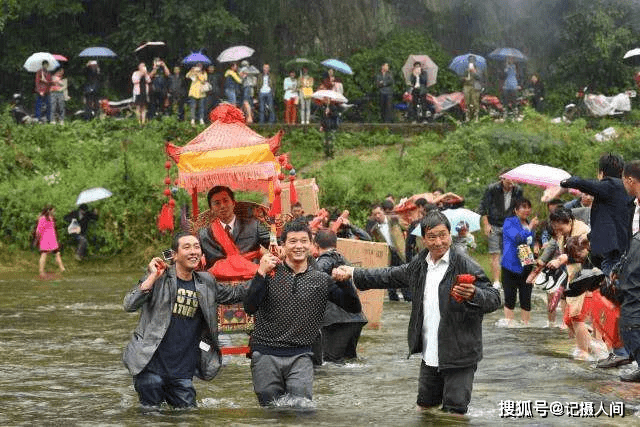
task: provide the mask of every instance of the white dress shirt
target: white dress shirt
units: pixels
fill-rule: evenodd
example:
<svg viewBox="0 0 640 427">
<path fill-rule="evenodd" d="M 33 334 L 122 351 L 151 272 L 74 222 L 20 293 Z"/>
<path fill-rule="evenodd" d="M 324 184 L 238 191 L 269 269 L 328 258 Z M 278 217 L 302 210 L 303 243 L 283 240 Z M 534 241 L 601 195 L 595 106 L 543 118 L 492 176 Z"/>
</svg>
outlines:
<svg viewBox="0 0 640 427">
<path fill-rule="evenodd" d="M 385 217 L 385 219 L 383 223 L 379 223 L 379 229 L 385 240 L 388 245 L 393 248 L 394 246 L 392 238 L 390 231 L 390 228 L 388 218 Z"/>
<path fill-rule="evenodd" d="M 448 250 L 439 260 L 434 263 L 429 253 L 426 258 L 428 266 L 424 291 L 423 304 L 423 313 L 424 311 L 422 336 L 423 340 L 423 347 L 422 358 L 427 366 L 438 367 L 439 363 L 438 354 L 438 331 L 440 319 L 439 300 L 438 292 L 439 286 L 449 266 L 450 250 Z"/>
</svg>

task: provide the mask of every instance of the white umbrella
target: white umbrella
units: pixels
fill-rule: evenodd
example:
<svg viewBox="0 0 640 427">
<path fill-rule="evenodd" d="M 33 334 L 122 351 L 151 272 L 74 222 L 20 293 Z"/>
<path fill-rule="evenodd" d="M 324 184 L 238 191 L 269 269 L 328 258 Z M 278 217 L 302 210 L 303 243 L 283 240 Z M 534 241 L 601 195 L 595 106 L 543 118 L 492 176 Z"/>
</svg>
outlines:
<svg viewBox="0 0 640 427">
<path fill-rule="evenodd" d="M 76 202 L 76 206 L 84 203 L 88 203 L 100 200 L 111 197 L 112 193 L 108 190 L 104 188 L 100 187 L 91 188 L 83 191 L 79 194 Z"/>
<path fill-rule="evenodd" d="M 348 99 L 338 92 L 331 90 L 318 90 L 312 94 L 312 98 L 320 100 L 328 99 L 332 102 L 341 103 L 347 103 Z"/>
<path fill-rule="evenodd" d="M 630 65 L 640 65 L 640 48 L 635 48 L 628 51 L 627 51 L 623 57 L 623 62 Z"/>
<path fill-rule="evenodd" d="M 42 68 L 42 62 L 47 60 L 48 64 L 47 70 L 52 71 L 60 66 L 59 62 L 55 58 L 51 53 L 45 52 L 38 52 L 31 55 L 25 62 L 23 66 L 27 71 L 32 72 L 36 72 Z"/>
<path fill-rule="evenodd" d="M 226 48 L 217 58 L 218 62 L 233 62 L 241 60 L 252 56 L 255 51 L 252 48 L 242 45 Z"/>
</svg>

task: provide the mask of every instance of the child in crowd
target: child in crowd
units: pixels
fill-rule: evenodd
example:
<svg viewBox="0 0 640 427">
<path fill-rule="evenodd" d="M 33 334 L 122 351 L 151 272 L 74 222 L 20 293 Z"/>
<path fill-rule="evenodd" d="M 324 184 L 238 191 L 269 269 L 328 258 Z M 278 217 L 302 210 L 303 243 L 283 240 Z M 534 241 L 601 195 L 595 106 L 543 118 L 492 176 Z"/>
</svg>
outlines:
<svg viewBox="0 0 640 427">
<path fill-rule="evenodd" d="M 456 236 L 453 236 L 453 245 L 461 251 L 467 254 L 468 248 L 474 249 L 476 248 L 476 244 L 474 235 L 469 231 L 469 224 L 465 221 L 460 221 L 455 227 L 457 234 Z"/>
</svg>

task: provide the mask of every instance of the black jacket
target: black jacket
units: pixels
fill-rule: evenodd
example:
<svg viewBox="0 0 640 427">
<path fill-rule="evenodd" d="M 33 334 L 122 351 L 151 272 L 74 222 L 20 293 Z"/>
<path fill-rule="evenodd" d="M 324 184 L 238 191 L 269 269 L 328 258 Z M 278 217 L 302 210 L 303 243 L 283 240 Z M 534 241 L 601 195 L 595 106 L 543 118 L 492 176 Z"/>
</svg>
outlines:
<svg viewBox="0 0 640 427">
<path fill-rule="evenodd" d="M 506 217 L 513 215 L 513 210 L 516 200 L 523 197 L 523 191 L 518 185 L 514 185 L 511 191 L 511 202 L 509 208 L 505 210 L 504 207 L 504 194 L 501 182 L 495 182 L 497 183 L 490 184 L 485 192 L 477 212 L 482 216 L 487 216 L 490 225 L 495 226 L 502 227 Z"/>
<path fill-rule="evenodd" d="M 449 266 L 439 286 L 439 298 L 440 320 L 438 334 L 439 369 L 468 367 L 473 365 L 482 359 L 482 325 L 483 315 L 499 308 L 501 303 L 499 292 L 491 286 L 490 282 L 480 265 L 467 255 L 459 252 L 453 246 L 450 250 Z M 358 289 L 377 289 L 409 287 L 413 296 L 408 331 L 408 341 L 410 354 L 423 352 L 423 341 L 422 334 L 424 313 L 423 308 L 423 301 L 426 277 L 428 267 L 426 259 L 429 250 L 425 249 L 409 263 L 400 266 L 377 269 L 355 269 L 353 280 Z M 459 304 L 450 295 L 450 290 L 455 278 L 458 274 L 472 274 L 476 276 L 476 291 L 472 300 Z"/>
<path fill-rule="evenodd" d="M 640 233 L 636 233 L 631 240 L 629 251 L 621 261 L 618 267 L 620 272 L 617 288 L 622 300 L 620 311 L 620 317 L 621 327 L 636 325 L 640 325 Z"/>
<path fill-rule="evenodd" d="M 328 301 L 321 326 L 328 326 L 337 323 L 359 323 L 366 324 L 368 319 L 361 313 L 351 313 L 341 308 L 331 301 Z M 350 265 L 341 253 L 334 249 L 332 249 L 318 256 L 315 264 L 316 268 L 330 275 L 334 268 L 336 268 L 342 265 Z"/>
<path fill-rule="evenodd" d="M 562 181 L 561 186 L 567 188 L 575 188 L 584 193 L 594 196 L 590 217 L 591 232 L 590 236 L 591 252 L 596 255 L 604 255 L 616 251 L 621 254 L 627 250 L 631 236 L 631 227 L 634 211 L 633 197 L 629 196 L 625 189 L 621 179 L 617 178 L 606 177 L 601 180 L 591 179 L 583 179 L 576 176 Z"/>
</svg>

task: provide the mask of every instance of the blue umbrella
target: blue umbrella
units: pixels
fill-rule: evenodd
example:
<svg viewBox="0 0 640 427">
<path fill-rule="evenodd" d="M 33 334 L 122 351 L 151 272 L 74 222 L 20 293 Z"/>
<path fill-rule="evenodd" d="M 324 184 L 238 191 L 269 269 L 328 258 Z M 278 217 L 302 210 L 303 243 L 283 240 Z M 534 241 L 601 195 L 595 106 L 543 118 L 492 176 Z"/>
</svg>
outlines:
<svg viewBox="0 0 640 427">
<path fill-rule="evenodd" d="M 460 76 L 464 75 L 467 72 L 469 64 L 469 56 L 475 56 L 475 66 L 478 71 L 483 72 L 486 68 L 486 59 L 480 55 L 469 53 L 455 57 L 450 63 L 448 68 Z"/>
<path fill-rule="evenodd" d="M 194 52 L 189 55 L 183 59 L 183 63 L 187 65 L 190 64 L 202 63 L 205 64 L 211 64 L 212 62 L 210 58 L 209 58 L 205 55 L 199 52 Z"/>
<path fill-rule="evenodd" d="M 522 52 L 517 49 L 513 48 L 497 48 L 488 55 L 491 59 L 502 61 L 507 60 L 505 59 L 510 58 L 517 62 L 525 62 L 528 58 Z"/>
<path fill-rule="evenodd" d="M 117 57 L 117 54 L 110 49 L 106 47 L 89 47 L 80 52 L 78 56 L 81 57 L 95 57 L 93 58 L 102 57 Z"/>
<path fill-rule="evenodd" d="M 351 67 L 347 64 L 343 62 L 336 59 L 329 59 L 322 61 L 322 63 L 321 64 L 327 67 L 341 72 L 347 74 L 352 75 L 353 73 Z"/>
</svg>

